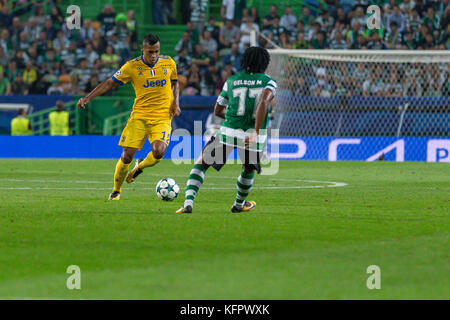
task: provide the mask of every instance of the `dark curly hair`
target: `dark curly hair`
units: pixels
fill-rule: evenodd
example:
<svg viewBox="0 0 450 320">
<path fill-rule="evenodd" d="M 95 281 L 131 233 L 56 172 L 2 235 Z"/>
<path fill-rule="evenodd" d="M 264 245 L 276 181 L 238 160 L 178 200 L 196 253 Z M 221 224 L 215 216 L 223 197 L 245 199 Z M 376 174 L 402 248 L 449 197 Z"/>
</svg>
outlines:
<svg viewBox="0 0 450 320">
<path fill-rule="evenodd" d="M 268 66 L 270 62 L 270 56 L 268 52 L 265 48 L 258 47 L 250 47 L 246 49 L 241 60 L 241 65 L 242 69 L 249 73 L 264 73 Z"/>
</svg>

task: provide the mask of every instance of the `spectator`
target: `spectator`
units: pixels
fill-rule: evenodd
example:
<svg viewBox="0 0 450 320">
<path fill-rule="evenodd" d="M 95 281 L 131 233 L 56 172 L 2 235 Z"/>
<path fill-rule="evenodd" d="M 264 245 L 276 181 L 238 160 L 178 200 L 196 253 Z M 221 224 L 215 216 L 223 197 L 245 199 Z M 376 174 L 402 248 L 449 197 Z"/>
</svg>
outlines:
<svg viewBox="0 0 450 320">
<path fill-rule="evenodd" d="M 270 30 L 271 27 L 274 23 L 274 19 L 276 18 L 280 19 L 279 15 L 277 13 L 277 6 L 273 4 L 270 7 L 270 12 L 268 15 L 267 14 L 263 20 L 263 30 Z"/>
<path fill-rule="evenodd" d="M 0 67 L 6 68 L 9 62 L 9 55 L 7 54 L 2 46 L 0 46 Z"/>
<path fill-rule="evenodd" d="M 284 33 L 285 35 L 289 32 L 288 31 L 285 27 L 280 25 L 280 20 L 277 16 L 273 21 L 274 22 L 271 26 L 269 30 L 269 39 L 279 46 L 282 46 L 281 39 L 281 37 Z"/>
<path fill-rule="evenodd" d="M 292 7 L 290 6 L 286 6 L 285 9 L 285 15 L 283 15 L 279 21 L 279 24 L 283 27 L 288 31 L 291 32 L 295 31 L 297 23 L 297 19 L 295 15 L 292 14 Z"/>
<path fill-rule="evenodd" d="M 347 15 L 351 12 L 354 2 L 354 0 L 339 0 L 338 3 L 339 7 L 343 9 L 344 13 Z M 396 0 L 392 0 L 394 1 Z"/>
<path fill-rule="evenodd" d="M 297 84 L 295 87 L 294 96 L 308 96 L 312 95 L 310 93 L 309 86 L 306 85 L 305 80 L 302 76 L 298 76 L 296 80 Z"/>
<path fill-rule="evenodd" d="M 30 44 L 27 32 L 25 31 L 23 31 L 22 33 L 21 31 L 19 43 L 17 43 L 16 47 L 13 49 L 17 51 L 18 50 L 27 51 L 30 45 Z"/>
<path fill-rule="evenodd" d="M 110 45 L 109 44 L 106 48 L 106 52 L 105 53 L 101 55 L 101 60 L 103 65 L 107 67 L 111 70 L 111 74 L 112 72 L 118 69 L 120 60 L 119 56 L 115 53 L 114 48 Z"/>
<path fill-rule="evenodd" d="M 188 54 L 192 54 L 193 52 L 193 44 L 190 38 L 190 36 L 188 32 L 184 32 L 181 39 L 179 41 L 175 47 L 175 51 L 178 52 L 182 51 L 185 48 Z"/>
<path fill-rule="evenodd" d="M 175 56 L 174 60 L 177 66 L 177 73 L 186 76 L 189 68 L 190 67 L 192 58 L 191 57 L 188 53 L 187 49 L 184 47 L 178 52 L 177 56 Z"/>
<path fill-rule="evenodd" d="M 327 45 L 325 38 L 325 33 L 323 32 L 319 32 L 317 35 L 317 37 L 311 41 L 311 46 L 315 49 L 324 49 L 328 46 Z"/>
<path fill-rule="evenodd" d="M 64 34 L 62 30 L 58 30 L 56 38 L 53 41 L 53 46 L 57 52 L 61 52 L 65 50 L 69 47 L 70 43 L 68 39 L 64 37 Z"/>
<path fill-rule="evenodd" d="M 60 8 L 56 6 L 54 6 L 53 8 L 52 6 L 50 18 L 52 22 L 53 27 L 58 30 L 61 29 L 63 24 L 64 24 L 64 20 L 63 15 Z"/>
<path fill-rule="evenodd" d="M 320 23 L 316 22 L 315 21 L 313 28 L 310 28 L 309 32 L 308 32 L 306 37 L 307 41 L 311 42 L 312 40 L 316 39 L 318 34 L 322 32 L 321 26 Z"/>
<path fill-rule="evenodd" d="M 198 66 L 202 72 L 206 70 L 210 63 L 211 59 L 204 51 L 204 47 L 200 44 L 195 45 L 195 52 L 192 59 L 192 63 Z"/>
<path fill-rule="evenodd" d="M 367 19 L 364 13 L 364 11 L 362 7 L 358 7 L 355 11 L 352 19 L 351 20 L 351 25 L 354 25 L 356 21 L 357 22 L 362 26 L 365 26 L 367 22 Z"/>
<path fill-rule="evenodd" d="M 406 31 L 408 32 L 415 33 L 419 28 L 422 24 L 422 20 L 418 14 L 417 10 L 416 9 L 412 9 L 408 15 L 406 17 Z"/>
<path fill-rule="evenodd" d="M 94 51 L 100 56 L 105 52 L 106 48 L 106 41 L 101 36 L 100 32 L 96 31 L 97 32 L 94 32 L 91 42 L 90 42 Z"/>
<path fill-rule="evenodd" d="M 84 92 L 90 92 L 96 87 L 100 84 L 98 76 L 96 73 L 93 73 L 86 85 L 84 89 Z"/>
<path fill-rule="evenodd" d="M 87 68 L 86 59 L 80 59 L 77 65 L 77 68 L 74 68 L 70 74 L 71 78 L 71 87 L 75 95 L 83 95 L 85 94 L 84 90 L 90 79 L 92 70 Z"/>
<path fill-rule="evenodd" d="M 249 14 L 253 19 L 254 23 L 255 23 L 259 26 L 261 26 L 261 20 L 258 11 L 256 7 L 251 7 L 250 10 Z"/>
<path fill-rule="evenodd" d="M 310 88 L 310 92 L 312 92 L 314 96 L 318 96 L 327 97 L 331 96 L 332 86 L 328 83 L 327 78 L 326 69 L 322 67 L 321 67 L 317 69 L 316 74 L 317 82 L 313 84 Z"/>
<path fill-rule="evenodd" d="M 293 49 L 308 49 L 310 48 L 310 44 L 305 39 L 304 33 L 298 33 L 297 36 L 297 38 L 295 42 L 292 46 Z"/>
<path fill-rule="evenodd" d="M 137 48 L 137 41 L 138 43 L 137 34 L 137 22 L 135 18 L 135 14 L 134 10 L 128 10 L 127 12 L 127 16 L 126 25 L 130 33 L 131 38 L 130 39 L 130 49 L 134 52 Z"/>
<path fill-rule="evenodd" d="M 232 20 L 227 19 L 225 22 L 225 25 L 221 28 L 219 38 L 220 43 L 223 48 L 231 48 L 232 43 L 237 42 L 239 42 L 240 36 L 240 32 L 239 28 L 234 25 Z"/>
<path fill-rule="evenodd" d="M 436 14 L 435 13 L 433 8 L 432 7 L 428 7 L 427 12 L 424 18 L 423 19 L 423 23 L 427 26 L 430 31 L 434 33 L 434 32 L 439 30 L 440 28 L 440 19 L 438 15 Z"/>
<path fill-rule="evenodd" d="M 390 74 L 389 81 L 390 82 L 386 83 L 384 92 L 385 96 L 392 97 L 398 97 L 402 96 L 403 92 L 402 84 L 398 81 L 398 77 L 396 72 L 391 72 Z"/>
<path fill-rule="evenodd" d="M 29 61 L 26 63 L 26 67 L 23 73 L 23 78 L 25 83 L 31 88 L 36 81 L 37 79 L 37 73 L 36 69 L 33 65 L 31 61 Z"/>
<path fill-rule="evenodd" d="M 2 71 L 4 70 L 0 71 L 0 95 L 9 95 L 13 92 L 11 90 L 11 86 L 10 82 L 7 77 L 4 77 L 4 72 Z"/>
<path fill-rule="evenodd" d="M 18 110 L 18 115 L 14 118 L 12 119 L 11 124 L 11 135 L 15 136 L 20 135 L 31 135 L 32 129 L 30 121 L 26 117 L 26 112 L 23 108 Z"/>
<path fill-rule="evenodd" d="M 407 73 L 406 76 L 403 87 L 403 96 L 422 96 L 423 89 L 422 85 L 423 81 L 421 77 L 420 76 L 416 76 L 417 72 L 414 68 L 410 68 Z"/>
<path fill-rule="evenodd" d="M 366 29 L 363 34 L 366 43 L 368 48 L 378 50 L 385 49 L 385 44 L 383 40 L 384 38 L 384 30 L 382 29 Z"/>
<path fill-rule="evenodd" d="M 348 45 L 346 41 L 345 41 L 341 32 L 336 32 L 335 37 L 330 43 L 330 49 L 348 49 Z"/>
<path fill-rule="evenodd" d="M 186 95 L 199 95 L 201 90 L 200 85 L 200 81 L 201 77 L 199 68 L 197 64 L 193 63 L 189 69 L 187 75 L 187 80 Z"/>
<path fill-rule="evenodd" d="M 114 9 L 111 5 L 107 4 L 108 5 L 105 5 L 101 13 L 98 15 L 96 20 L 100 22 L 101 28 L 101 34 L 104 38 L 105 37 L 109 31 L 113 29 L 115 25 L 115 20 L 116 14 Z M 160 14 L 159 12 L 158 15 Z"/>
<path fill-rule="evenodd" d="M 248 16 L 247 15 L 247 9 L 246 0 L 223 0 L 221 10 L 221 18 L 233 20 L 236 25 L 240 25 L 241 23 L 242 17 Z"/>
<path fill-rule="evenodd" d="M 195 28 L 193 23 L 190 20 L 187 24 L 187 29 L 186 31 L 188 32 L 193 45 L 195 45 L 199 43 L 199 35 L 200 35 L 196 28 Z"/>
<path fill-rule="evenodd" d="M 244 51 L 244 47 L 246 44 L 250 44 L 251 31 L 255 31 L 257 35 L 259 32 L 259 26 L 253 23 L 253 19 L 250 17 L 245 17 L 242 19 L 242 23 L 240 29 L 240 47 L 241 51 Z"/>
<path fill-rule="evenodd" d="M 14 81 L 17 76 L 22 76 L 22 73 L 20 69 L 18 67 L 17 69 L 17 64 L 15 60 L 11 60 L 8 64 L 8 68 L 6 70 L 5 75 L 11 83 Z"/>
<path fill-rule="evenodd" d="M 218 45 L 216 41 L 211 37 L 211 33 L 207 30 L 206 29 L 203 33 L 203 40 L 199 42 L 203 47 L 205 52 L 209 57 L 213 58 L 213 62 L 218 60 L 218 53 L 217 48 L 218 50 Z"/>
<path fill-rule="evenodd" d="M 12 26 L 13 17 L 12 16 L 9 12 L 9 10 L 8 6 L 5 6 L 1 9 L 0 14 L 0 27 L 4 27 L 9 28 Z"/>
<path fill-rule="evenodd" d="M 405 38 L 404 36 L 404 41 L 403 43 L 406 48 L 406 49 L 411 50 L 415 50 L 417 49 L 417 45 L 413 37 L 413 35 L 411 32 L 407 32 Z"/>
<path fill-rule="evenodd" d="M 91 43 L 87 43 L 86 46 L 85 56 L 88 69 L 89 68 L 93 68 L 95 62 L 99 57 L 98 53 L 94 51 L 92 46 Z"/>
<path fill-rule="evenodd" d="M 415 2 L 412 0 L 403 0 L 403 3 L 400 4 L 399 7 L 402 12 L 406 15 L 406 14 L 410 13 L 410 11 L 414 9 L 415 5 Z"/>
<path fill-rule="evenodd" d="M 27 41 L 32 41 L 30 42 L 37 40 L 41 29 L 37 24 L 35 19 L 33 16 L 29 18 L 28 22 L 29 23 L 25 26 L 24 31 L 27 36 Z"/>
<path fill-rule="evenodd" d="M 116 35 L 119 42 L 120 42 L 124 43 L 129 35 L 129 31 L 127 27 L 126 21 L 127 21 L 126 15 L 123 13 L 118 13 L 115 19 L 115 25 L 113 29 L 108 33 L 108 39 L 112 39 L 113 36 Z"/>
<path fill-rule="evenodd" d="M 343 8 L 341 7 L 340 6 L 337 10 L 337 13 L 336 22 L 340 22 L 341 24 L 345 26 L 350 25 L 350 20 L 346 14 Z"/>
<path fill-rule="evenodd" d="M 181 9 L 180 7 L 182 19 L 182 23 L 185 24 L 189 21 L 190 21 L 190 0 L 181 0 Z"/>
<path fill-rule="evenodd" d="M 57 110 L 50 112 L 48 116 L 50 129 L 50 136 L 65 136 L 69 135 L 69 113 L 65 109 L 63 100 L 58 100 L 56 104 Z"/>
<path fill-rule="evenodd" d="M 41 31 L 45 32 L 46 36 L 46 38 L 52 41 L 56 38 L 57 30 L 54 28 L 51 20 L 46 20 L 44 26 L 43 30 Z"/>
<path fill-rule="evenodd" d="M 220 42 L 219 41 L 220 30 L 219 26 L 217 26 L 215 18 L 212 16 L 210 16 L 208 20 L 208 24 L 205 26 L 204 30 L 208 30 L 210 32 L 213 39 L 217 41 L 218 46 Z"/>
<path fill-rule="evenodd" d="M 330 15 L 329 11 L 324 11 L 321 16 L 318 17 L 315 21 L 320 23 L 322 29 L 323 29 L 327 32 L 331 32 L 333 28 L 335 22 L 334 18 Z"/>
<path fill-rule="evenodd" d="M 369 79 L 365 80 L 363 84 L 363 95 L 366 96 L 382 96 L 385 88 L 381 75 L 379 71 L 378 72 L 379 68 L 376 68 L 378 69 L 372 71 L 369 76 Z"/>
<path fill-rule="evenodd" d="M 93 27 L 91 25 L 91 20 L 87 19 L 85 19 L 80 30 L 80 35 L 83 40 L 84 43 L 88 43 L 92 38 L 95 31 Z"/>
<path fill-rule="evenodd" d="M 299 20 L 302 21 L 306 32 L 308 32 L 312 27 L 315 21 L 315 18 L 311 15 L 310 10 L 309 8 L 305 6 L 302 10 L 302 14 L 300 15 Z"/>
<path fill-rule="evenodd" d="M 12 81 L 11 88 L 12 94 L 15 94 L 28 95 L 29 91 L 28 86 L 24 81 L 22 76 L 20 75 L 16 77 L 15 78 L 13 82 Z"/>
<path fill-rule="evenodd" d="M 208 5 L 208 0 L 191 0 L 190 6 L 191 10 L 191 19 L 189 19 L 193 22 L 194 26 L 200 35 L 202 33 L 205 25 L 206 13 Z"/>
<path fill-rule="evenodd" d="M 401 49 L 403 48 L 402 44 L 402 40 L 401 36 L 397 30 L 397 24 L 394 20 L 390 26 L 390 31 L 386 34 L 385 41 L 385 45 L 386 45 L 388 49 Z"/>
<path fill-rule="evenodd" d="M 242 56 L 239 51 L 238 45 L 237 43 L 233 43 L 231 49 L 231 53 L 228 54 L 224 56 L 223 61 L 223 65 L 231 64 L 234 72 L 238 72 L 241 68 L 240 64 Z"/>
<path fill-rule="evenodd" d="M 69 44 L 69 48 L 62 51 L 61 52 L 62 61 L 68 73 L 70 73 L 72 69 L 73 68 L 74 68 L 79 58 L 79 51 L 77 51 L 77 48 L 76 43 L 73 42 Z"/>
<path fill-rule="evenodd" d="M 388 30 L 386 31 L 390 32 L 391 31 L 390 28 L 392 22 L 396 22 L 398 28 L 398 32 L 401 33 L 403 33 L 406 27 L 406 21 L 405 17 L 401 12 L 398 6 L 395 6 L 392 13 L 388 16 L 387 21 Z"/>
<path fill-rule="evenodd" d="M 49 20 L 49 16 L 45 15 L 44 13 L 44 9 L 42 5 L 40 5 L 35 7 L 34 19 L 36 23 L 36 24 L 39 28 L 39 30 L 42 30 L 44 27 L 46 21 Z"/>
</svg>

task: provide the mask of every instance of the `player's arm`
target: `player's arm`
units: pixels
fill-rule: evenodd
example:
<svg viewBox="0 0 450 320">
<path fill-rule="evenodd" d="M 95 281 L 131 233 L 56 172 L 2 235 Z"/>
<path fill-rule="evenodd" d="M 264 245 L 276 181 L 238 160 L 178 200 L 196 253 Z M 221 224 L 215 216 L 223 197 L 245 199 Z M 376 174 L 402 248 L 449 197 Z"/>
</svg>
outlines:
<svg viewBox="0 0 450 320">
<path fill-rule="evenodd" d="M 179 85 L 177 80 L 171 80 L 171 87 L 173 96 L 173 100 L 171 110 L 172 116 L 179 116 L 181 112 L 181 110 L 179 106 Z"/>
<path fill-rule="evenodd" d="M 214 114 L 219 117 L 225 119 L 226 106 L 224 106 L 216 102 L 214 109 Z"/>
<path fill-rule="evenodd" d="M 261 128 L 266 117 L 267 111 L 271 101 L 274 97 L 274 92 L 270 89 L 266 88 L 263 92 L 256 111 L 256 115 L 254 132 L 250 136 L 245 138 L 245 147 L 248 147 L 256 142 L 259 132 Z"/>
<path fill-rule="evenodd" d="M 84 97 L 79 99 L 78 104 L 77 102 L 77 107 L 84 108 L 87 103 L 91 100 L 98 96 L 102 95 L 111 89 L 117 86 L 119 83 L 114 81 L 112 78 L 108 78 L 108 79 L 104 81 L 98 85 L 88 94 Z"/>
</svg>

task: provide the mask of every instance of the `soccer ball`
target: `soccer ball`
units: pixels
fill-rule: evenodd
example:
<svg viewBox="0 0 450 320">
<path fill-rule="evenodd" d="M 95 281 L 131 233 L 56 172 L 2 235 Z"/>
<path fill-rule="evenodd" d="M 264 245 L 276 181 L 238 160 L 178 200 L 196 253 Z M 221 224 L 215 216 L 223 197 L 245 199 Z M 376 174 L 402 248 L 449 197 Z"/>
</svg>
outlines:
<svg viewBox="0 0 450 320">
<path fill-rule="evenodd" d="M 159 181 L 156 186 L 156 193 L 159 198 L 160 199 L 164 201 L 171 201 L 177 198 L 177 197 L 179 193 L 180 189 L 178 185 L 174 179 L 170 178 L 164 178 Z"/>
</svg>

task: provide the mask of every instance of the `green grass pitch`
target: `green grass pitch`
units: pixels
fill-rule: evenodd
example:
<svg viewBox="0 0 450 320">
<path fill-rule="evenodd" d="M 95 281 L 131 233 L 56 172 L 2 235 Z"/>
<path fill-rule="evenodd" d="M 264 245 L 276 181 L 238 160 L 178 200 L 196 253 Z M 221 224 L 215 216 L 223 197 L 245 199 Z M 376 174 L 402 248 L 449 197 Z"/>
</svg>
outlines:
<svg viewBox="0 0 450 320">
<path fill-rule="evenodd" d="M 0 165 L 0 298 L 10 299 L 297 299 L 450 299 L 449 237 L 450 169 L 448 164 L 409 163 L 319 162 L 281 161 L 279 173 L 274 176 L 257 176 L 249 198 L 257 202 L 257 208 L 249 213 L 232 214 L 230 208 L 235 196 L 235 182 L 240 170 L 240 165 L 228 165 L 219 173 L 211 169 L 207 172 L 204 184 L 197 197 L 193 215 L 178 215 L 173 212 L 180 207 L 184 199 L 184 188 L 191 165 L 176 165 L 166 160 L 144 172 L 134 184 L 124 184 L 121 201 L 107 201 L 112 185 L 115 160 L 1 160 Z M 157 198 L 153 187 L 162 177 L 173 177 L 183 190 L 174 202 L 163 202 Z M 67 290 L 68 265 L 78 265 L 81 270 L 81 290 Z M 378 265 L 381 271 L 381 290 L 369 290 L 366 285 L 369 265 Z M 333 181 L 347 185 L 333 188 Z"/>
</svg>

